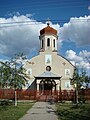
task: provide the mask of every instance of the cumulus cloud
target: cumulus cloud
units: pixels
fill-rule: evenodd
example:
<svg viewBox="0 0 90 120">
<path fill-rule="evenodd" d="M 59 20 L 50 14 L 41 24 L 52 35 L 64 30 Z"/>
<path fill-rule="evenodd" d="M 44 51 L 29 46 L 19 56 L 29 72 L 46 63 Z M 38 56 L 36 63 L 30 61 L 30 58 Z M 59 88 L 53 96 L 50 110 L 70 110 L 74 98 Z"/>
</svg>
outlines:
<svg viewBox="0 0 90 120">
<path fill-rule="evenodd" d="M 40 27 L 41 27 L 39 23 L 38 23 L 39 25 L 38 26 L 36 25 L 35 24 L 31 18 L 30 20 L 27 16 L 21 15 L 19 16 L 14 16 L 11 18 L 6 19 L 4 18 L 0 18 L 0 23 L 3 23 L 1 24 L 0 37 L 0 52 L 3 54 L 8 56 L 13 55 L 19 52 L 21 52 L 25 53 L 30 52 L 30 50 L 34 48 L 34 47 L 37 48 L 36 46 L 38 46 L 39 42 L 38 38 L 39 32 Z M 26 22 L 30 22 L 30 24 L 26 25 L 24 25 L 28 23 Z M 25 23 L 21 23 L 21 22 L 25 21 Z M 4 24 L 7 23 L 9 24 Z M 13 21 L 13 25 L 12 23 Z M 18 23 L 19 21 L 20 23 Z"/>
<path fill-rule="evenodd" d="M 66 53 L 66 57 L 71 60 L 77 62 L 79 62 L 83 60 L 83 58 L 77 55 L 76 52 L 75 52 L 72 50 L 67 50 Z"/>
<path fill-rule="evenodd" d="M 60 32 L 60 36 L 62 40 L 67 40 L 72 41 L 76 43 L 76 45 L 81 46 L 90 45 L 90 16 L 84 16 L 86 17 L 82 17 L 76 18 L 78 17 L 73 18 L 73 16 L 70 20 L 69 23 L 65 23 L 63 26 L 62 28 L 61 26 Z"/>
<path fill-rule="evenodd" d="M 33 14 L 20 15 L 20 14 L 18 11 L 17 13 L 9 14 L 9 17 L 7 18 L 0 18 L 0 53 L 7 56 L 11 56 L 18 53 L 23 52 L 24 54 L 28 54 L 33 52 L 31 51 L 38 51 L 40 46 L 39 41 L 39 33 L 42 28 L 47 26 L 47 25 L 41 22 L 39 22 L 34 19 L 32 19 Z M 90 45 L 90 24 L 89 26 L 90 20 L 90 16 L 84 16 L 86 17 L 75 18 L 71 18 L 69 22 L 64 24 L 61 28 L 59 24 L 54 24 L 50 23 L 50 26 L 55 28 L 58 32 L 59 40 L 58 39 L 59 44 L 59 48 L 62 44 L 62 41 L 65 40 L 70 40 L 74 42 L 78 45 Z M 72 57 L 76 59 L 76 61 L 81 60 L 82 60 L 82 57 L 77 56 L 75 52 L 74 54 L 74 51 L 71 51 L 73 55 Z"/>
<path fill-rule="evenodd" d="M 21 15 L 18 13 L 14 14 L 16 15 L 10 15 L 12 14 L 8 15 L 12 17 L 6 18 L 0 18 L 0 53 L 7 56 L 11 56 L 18 53 L 22 52 L 26 54 L 28 54 L 32 52 L 34 49 L 34 51 L 39 49 L 40 45 L 39 47 L 39 35 L 40 29 L 43 29 L 41 28 L 46 27 L 46 24 L 41 23 L 43 22 L 38 22 L 35 20 L 29 17 L 33 16 L 31 14 Z M 57 29 L 59 29 L 59 25 L 58 24 L 56 25 L 51 24 L 51 26 L 53 26 Z"/>
<path fill-rule="evenodd" d="M 90 71 L 90 52 L 88 52 L 85 50 L 79 52 L 79 54 L 76 54 L 76 52 L 72 50 L 67 50 L 66 53 L 66 58 L 70 60 L 71 61 L 75 61 L 77 67 L 86 69 L 87 73 L 88 72 Z M 90 76 L 90 73 L 89 74 Z"/>
</svg>

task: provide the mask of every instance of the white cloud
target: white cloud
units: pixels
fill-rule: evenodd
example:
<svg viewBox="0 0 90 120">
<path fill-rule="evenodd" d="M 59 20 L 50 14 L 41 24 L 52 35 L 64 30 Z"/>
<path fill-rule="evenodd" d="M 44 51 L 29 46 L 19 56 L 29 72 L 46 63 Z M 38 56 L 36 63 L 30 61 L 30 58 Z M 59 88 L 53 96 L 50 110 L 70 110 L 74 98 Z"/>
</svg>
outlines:
<svg viewBox="0 0 90 120">
<path fill-rule="evenodd" d="M 90 6 L 88 6 L 88 10 L 90 10 Z"/>
<path fill-rule="evenodd" d="M 78 17 L 72 18 L 70 19 L 69 23 L 65 23 L 63 26 L 62 28 L 61 26 L 60 35 L 61 39 L 64 40 L 69 40 L 75 42 L 77 46 L 78 45 L 81 46 L 90 45 L 90 16 L 84 16 L 86 17 L 82 17 L 76 18 Z"/>
<path fill-rule="evenodd" d="M 80 51 L 79 55 L 82 57 L 87 58 L 89 58 L 90 56 L 90 52 L 85 51 L 87 50 L 84 50 Z"/>
<path fill-rule="evenodd" d="M 14 12 L 12 13 L 8 13 L 9 18 L 10 17 L 11 17 L 15 16 L 13 15 L 20 16 L 20 13 L 18 12 Z"/>
<path fill-rule="evenodd" d="M 84 59 L 82 57 L 77 55 L 76 52 L 75 52 L 72 50 L 67 50 L 66 53 L 66 58 L 73 61 L 78 62 L 82 61 Z"/>
<path fill-rule="evenodd" d="M 20 52 L 22 52 L 26 54 L 32 53 L 33 49 L 35 51 L 39 50 L 40 45 L 39 44 L 39 33 L 42 28 L 47 26 L 48 25 L 41 23 L 43 22 L 37 22 L 36 20 L 32 19 L 32 14 L 20 15 L 21 14 L 17 12 L 17 13 L 10 14 L 10 17 L 8 18 L 0 18 L 0 53 L 7 56 L 11 56 Z M 90 45 L 90 24 L 89 26 L 90 20 L 90 16 L 84 16 L 86 17 L 75 18 L 71 18 L 69 23 L 65 23 L 61 29 L 59 24 L 52 24 L 50 21 L 50 26 L 55 28 L 58 32 L 59 40 L 58 39 L 59 44 L 59 48 L 62 44 L 62 41 L 65 40 L 69 39 L 69 40 L 73 41 L 78 45 Z M 71 50 L 72 51 L 67 51 L 68 57 L 71 57 L 68 55 L 72 54 L 72 59 L 75 59 L 77 61 L 81 61 L 82 59 L 81 55 L 83 54 L 81 52 L 79 56 L 77 56 L 75 52 Z M 13 24 L 10 23 L 13 22 Z M 6 24 L 7 23 L 9 24 Z M 84 53 L 85 55 L 85 52 Z"/>
<path fill-rule="evenodd" d="M 72 50 L 67 50 L 66 53 L 66 58 L 70 60 L 71 61 L 75 61 L 77 67 L 86 69 L 86 70 L 89 74 L 90 76 L 89 70 L 90 72 L 90 62 L 89 64 L 90 60 L 90 52 L 85 51 L 87 50 L 80 51 L 78 55 L 76 54 L 77 53 Z"/>
<path fill-rule="evenodd" d="M 31 51 L 39 49 L 40 45 L 39 47 L 39 33 L 42 28 L 47 26 L 47 25 L 40 22 L 38 22 L 35 20 L 29 17 L 33 17 L 32 16 L 31 14 L 21 15 L 18 13 L 17 13 L 12 17 L 10 17 L 6 19 L 7 18 L 0 18 L 0 24 L 1 22 L 0 27 L 0 53 L 6 55 L 6 56 L 10 56 L 16 54 L 20 52 L 22 52 L 26 54 L 32 53 Z M 51 26 L 53 26 L 57 29 L 59 30 L 60 26 L 57 24 L 53 25 L 52 23 Z M 11 23 L 12 21 L 13 23 L 13 24 Z M 25 23 L 22 23 L 23 22 Z"/>
<path fill-rule="evenodd" d="M 0 23 L 9 23 L 7 24 L 1 24 L 0 37 L 0 52 L 3 54 L 8 56 L 13 55 L 16 53 L 21 52 L 27 53 L 28 52 L 35 46 L 36 46 L 37 43 L 38 45 L 38 36 L 37 36 L 39 31 L 39 27 L 38 29 L 37 27 L 38 26 L 34 27 L 35 25 L 32 25 L 32 22 L 33 20 L 23 15 L 19 16 L 14 15 L 12 18 L 6 18 L 8 19 L 2 18 L 0 18 Z M 30 21 L 30 23 L 31 25 L 22 25 L 27 23 L 17 23 L 11 24 L 11 22 L 22 22 L 24 21 Z M 36 32 L 35 29 L 35 27 L 36 28 Z"/>
</svg>

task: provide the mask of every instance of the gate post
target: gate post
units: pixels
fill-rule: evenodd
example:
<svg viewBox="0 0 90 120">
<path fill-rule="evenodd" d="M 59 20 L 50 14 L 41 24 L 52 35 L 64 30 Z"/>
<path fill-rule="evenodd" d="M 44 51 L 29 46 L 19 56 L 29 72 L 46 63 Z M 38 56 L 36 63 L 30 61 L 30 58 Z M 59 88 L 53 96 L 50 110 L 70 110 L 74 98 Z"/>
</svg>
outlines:
<svg viewBox="0 0 90 120">
<path fill-rule="evenodd" d="M 57 101 L 59 101 L 59 89 L 60 87 L 58 82 L 57 87 Z"/>
</svg>

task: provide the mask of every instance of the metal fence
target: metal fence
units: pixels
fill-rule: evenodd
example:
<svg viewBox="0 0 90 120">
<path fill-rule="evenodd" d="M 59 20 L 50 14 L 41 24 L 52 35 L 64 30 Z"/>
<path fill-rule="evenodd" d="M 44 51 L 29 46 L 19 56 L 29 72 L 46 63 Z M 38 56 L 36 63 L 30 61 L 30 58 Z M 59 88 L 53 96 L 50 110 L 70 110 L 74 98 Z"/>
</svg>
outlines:
<svg viewBox="0 0 90 120">
<path fill-rule="evenodd" d="M 16 90 L 17 94 L 17 99 L 20 100 L 32 100 L 43 101 L 47 101 L 51 100 L 56 101 L 75 101 L 76 95 L 75 91 L 73 90 L 68 90 L 70 91 L 65 90 L 59 91 L 54 91 L 46 90 L 42 92 L 42 91 L 31 90 L 29 89 L 27 90 Z M 0 99 L 7 99 L 14 100 L 15 96 L 15 90 L 13 89 L 0 89 Z M 78 99 L 83 101 L 86 100 L 84 101 L 89 101 L 90 99 L 90 89 L 86 89 L 82 90 L 79 90 L 78 93 Z"/>
</svg>

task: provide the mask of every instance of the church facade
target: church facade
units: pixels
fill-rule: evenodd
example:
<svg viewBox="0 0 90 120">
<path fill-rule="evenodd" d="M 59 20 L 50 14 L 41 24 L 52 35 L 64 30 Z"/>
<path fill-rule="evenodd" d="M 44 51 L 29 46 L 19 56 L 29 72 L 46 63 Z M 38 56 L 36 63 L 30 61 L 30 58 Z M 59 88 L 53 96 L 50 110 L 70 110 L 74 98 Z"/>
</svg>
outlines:
<svg viewBox="0 0 90 120">
<path fill-rule="evenodd" d="M 46 27 L 41 30 L 40 31 L 40 37 L 39 35 L 40 43 L 40 48 L 39 55 L 34 57 L 25 63 L 24 67 L 25 69 L 26 74 L 26 78 L 28 82 L 27 86 L 26 84 L 26 89 L 28 89 L 40 91 L 49 90 L 53 91 L 58 90 L 69 90 L 74 89 L 74 87 L 70 82 L 70 78 L 72 78 L 75 66 L 72 63 L 62 56 L 58 55 L 57 50 L 57 46 L 58 40 L 57 31 L 48 24 L 47 23 L 47 27 Z"/>
</svg>

